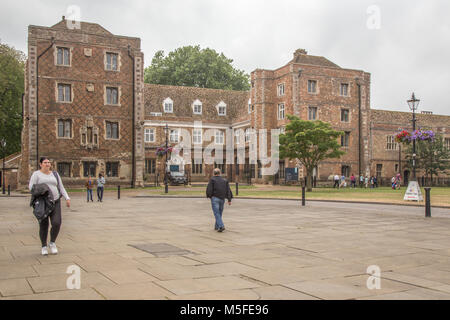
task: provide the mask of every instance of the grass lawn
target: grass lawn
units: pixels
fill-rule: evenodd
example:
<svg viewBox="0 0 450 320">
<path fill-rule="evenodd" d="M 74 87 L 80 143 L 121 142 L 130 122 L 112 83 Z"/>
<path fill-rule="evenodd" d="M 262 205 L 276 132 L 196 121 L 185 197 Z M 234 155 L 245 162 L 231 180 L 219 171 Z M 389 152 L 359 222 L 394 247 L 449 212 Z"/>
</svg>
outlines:
<svg viewBox="0 0 450 320">
<path fill-rule="evenodd" d="M 406 189 L 404 186 L 399 190 L 393 190 L 389 187 L 381 187 L 373 189 L 367 188 L 344 188 L 340 189 L 328 188 L 314 188 L 312 192 L 306 192 L 306 199 L 325 200 L 357 201 L 370 202 L 377 202 L 403 204 L 417 204 L 417 202 L 403 200 Z M 301 186 L 295 186 L 251 185 L 253 186 L 239 186 L 239 197 L 294 199 L 301 199 Z M 450 209 L 450 188 L 446 187 L 432 187 L 431 192 L 431 206 L 448 206 Z M 169 186 L 169 191 L 168 195 L 193 196 L 205 196 L 206 186 Z M 150 187 L 133 189 L 129 188 L 120 188 L 124 195 L 136 193 L 140 195 L 165 195 L 164 190 L 164 185 L 160 187 Z M 71 189 L 67 192 L 85 192 L 85 189 Z M 230 186 L 234 195 L 236 195 L 235 185 L 233 182 Z M 113 188 L 106 188 L 106 191 L 117 191 L 117 187 Z M 422 187 L 422 192 L 425 199 L 425 192 Z M 419 203 L 424 205 L 424 201 Z"/>
</svg>

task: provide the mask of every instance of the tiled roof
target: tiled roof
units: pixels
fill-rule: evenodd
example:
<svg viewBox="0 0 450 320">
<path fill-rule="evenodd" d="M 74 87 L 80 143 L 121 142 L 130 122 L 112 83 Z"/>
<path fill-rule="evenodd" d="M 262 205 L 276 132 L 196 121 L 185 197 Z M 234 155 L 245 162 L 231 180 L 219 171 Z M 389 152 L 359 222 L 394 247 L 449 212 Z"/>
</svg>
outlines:
<svg viewBox="0 0 450 320">
<path fill-rule="evenodd" d="M 237 91 L 192 87 L 146 84 L 144 86 L 145 116 L 148 120 L 151 112 L 159 112 L 165 117 L 172 117 L 178 120 L 183 119 L 213 121 L 220 123 L 231 123 L 241 117 L 247 111 L 248 101 L 251 94 L 247 91 Z M 163 112 L 163 101 L 167 98 L 173 99 L 173 114 Z M 198 99 L 202 104 L 202 115 L 194 115 L 192 107 L 193 102 Z M 226 116 L 219 116 L 216 107 L 222 100 L 226 105 Z"/>
<path fill-rule="evenodd" d="M 311 65 L 322 66 L 327 67 L 340 68 L 338 65 L 325 58 L 321 56 L 315 56 L 304 54 L 297 54 L 291 62 L 292 63 L 306 64 Z"/>
<path fill-rule="evenodd" d="M 405 125 L 411 125 L 412 117 L 412 112 L 404 112 L 384 110 L 374 109 L 370 109 L 370 116 L 371 122 L 378 123 L 400 124 Z M 443 115 L 425 114 L 417 113 L 416 116 L 417 124 L 427 125 L 432 127 L 439 126 L 445 126 L 450 128 L 450 116 Z"/>
</svg>

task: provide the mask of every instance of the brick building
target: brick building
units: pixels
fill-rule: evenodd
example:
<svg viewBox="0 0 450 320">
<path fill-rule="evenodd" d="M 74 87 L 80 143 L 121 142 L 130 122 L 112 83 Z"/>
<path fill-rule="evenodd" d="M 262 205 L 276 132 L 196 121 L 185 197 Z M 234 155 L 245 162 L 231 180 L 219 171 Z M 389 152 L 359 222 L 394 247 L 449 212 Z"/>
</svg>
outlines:
<svg viewBox="0 0 450 320">
<path fill-rule="evenodd" d="M 395 134 L 398 128 L 408 126 L 408 113 L 370 110 L 370 74 L 360 70 L 344 69 L 323 57 L 309 55 L 302 48 L 295 52 L 291 61 L 276 70 L 257 69 L 251 73 L 251 90 L 248 92 L 143 84 L 144 61 L 138 38 L 113 35 L 97 24 L 81 22 L 79 28 L 73 28 L 64 19 L 52 27 L 29 26 L 28 45 L 28 58 L 25 77 L 24 122 L 22 137 L 22 153 L 20 158 L 19 185 L 26 185 L 32 172 L 38 168 L 38 157 L 44 155 L 50 158 L 67 185 L 81 185 L 87 175 L 106 174 L 109 184 L 135 185 L 140 186 L 162 180 L 166 159 L 156 157 L 156 150 L 165 144 L 166 128 L 170 146 L 178 144 L 187 131 L 191 148 L 169 161 L 169 165 L 177 166 L 187 174 L 192 181 L 207 181 L 214 167 L 220 167 L 230 181 L 283 182 L 284 168 L 297 166 L 293 161 L 279 160 L 280 170 L 274 177 L 262 176 L 263 163 L 251 156 L 256 152 L 253 132 L 263 129 L 284 129 L 287 122 L 286 114 L 292 114 L 306 120 L 321 120 L 331 123 L 333 128 L 346 133 L 340 141 L 346 153 L 341 159 L 334 159 L 321 163 L 314 173 L 319 180 L 327 180 L 331 174 L 376 174 L 388 177 L 403 166 L 395 167 L 396 152 L 386 148 L 386 137 Z M 450 133 L 450 116 L 420 115 L 417 125 L 437 128 L 448 137 Z M 202 156 L 213 148 L 210 155 L 223 154 L 217 162 L 205 163 Z M 232 140 L 232 152 L 227 153 L 226 142 Z"/>
</svg>

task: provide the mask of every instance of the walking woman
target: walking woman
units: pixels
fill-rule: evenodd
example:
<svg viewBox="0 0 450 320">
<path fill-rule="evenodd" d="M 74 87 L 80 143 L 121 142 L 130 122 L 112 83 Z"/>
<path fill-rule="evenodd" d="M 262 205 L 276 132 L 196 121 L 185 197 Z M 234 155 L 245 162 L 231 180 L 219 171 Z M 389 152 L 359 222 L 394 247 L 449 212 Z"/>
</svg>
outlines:
<svg viewBox="0 0 450 320">
<path fill-rule="evenodd" d="M 57 254 L 58 250 L 55 243 L 61 226 L 61 207 L 60 198 L 65 197 L 67 207 L 70 207 L 70 199 L 64 187 L 61 179 L 59 175 L 51 170 L 51 161 L 46 157 L 40 157 L 40 170 L 35 171 L 32 175 L 29 184 L 30 192 L 35 184 L 46 184 L 52 193 L 55 204 L 53 211 L 49 214 L 50 215 L 39 223 L 39 234 L 42 246 L 41 253 L 43 255 L 49 255 L 48 247 L 49 247 L 51 254 Z M 47 248 L 47 242 L 49 223 L 49 218 L 52 226 L 50 232 L 50 242 Z"/>
<path fill-rule="evenodd" d="M 100 172 L 99 177 L 97 180 L 97 201 L 98 201 L 102 202 L 104 189 L 105 179 L 101 173 Z"/>
</svg>

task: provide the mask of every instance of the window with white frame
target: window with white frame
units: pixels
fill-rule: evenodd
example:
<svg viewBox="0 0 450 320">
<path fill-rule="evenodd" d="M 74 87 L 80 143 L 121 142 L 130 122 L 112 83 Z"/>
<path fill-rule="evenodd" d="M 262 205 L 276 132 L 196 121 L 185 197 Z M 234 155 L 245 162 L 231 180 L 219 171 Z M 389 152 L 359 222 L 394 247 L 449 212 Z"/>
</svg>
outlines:
<svg viewBox="0 0 450 320">
<path fill-rule="evenodd" d="M 170 142 L 174 143 L 178 143 L 179 141 L 179 130 L 177 129 L 170 129 L 170 133 L 169 138 Z"/>
<path fill-rule="evenodd" d="M 283 120 L 285 117 L 285 108 L 284 104 L 278 104 L 278 120 Z"/>
<path fill-rule="evenodd" d="M 224 132 L 220 130 L 216 130 L 215 135 L 215 143 L 218 144 L 224 144 Z"/>
<path fill-rule="evenodd" d="M 147 142 L 155 142 L 155 132 L 154 128 L 146 128 L 144 132 L 144 141 Z"/>
<path fill-rule="evenodd" d="M 61 47 L 57 47 L 57 65 L 68 66 L 70 66 L 70 50 L 69 48 Z"/>
<path fill-rule="evenodd" d="M 118 55 L 117 53 L 113 53 L 107 52 L 106 55 L 106 70 L 117 71 L 118 69 Z"/>
<path fill-rule="evenodd" d="M 218 115 L 222 116 L 225 116 L 226 114 L 226 104 L 222 101 L 217 105 Z"/>
<path fill-rule="evenodd" d="M 196 144 L 201 144 L 202 142 L 202 129 L 194 129 L 193 132 L 193 143 Z"/>
<path fill-rule="evenodd" d="M 193 113 L 196 114 L 202 114 L 202 105 L 201 101 L 197 99 L 198 100 L 194 101 L 193 106 Z"/>
<path fill-rule="evenodd" d="M 248 104 L 248 113 L 250 114 L 252 111 L 251 99 L 249 99 Z"/>
<path fill-rule="evenodd" d="M 398 150 L 398 144 L 399 143 L 395 142 L 395 137 L 391 135 L 387 135 L 389 136 L 386 136 L 386 150 Z"/>
<path fill-rule="evenodd" d="M 340 95 L 343 96 L 348 96 L 348 86 L 350 86 L 346 83 L 341 83 L 340 88 Z"/>
<path fill-rule="evenodd" d="M 173 100 L 169 98 L 167 98 L 163 101 L 163 106 L 165 114 L 166 113 L 173 113 Z"/>
<path fill-rule="evenodd" d="M 280 84 L 278 86 L 278 96 L 283 96 L 285 93 L 285 87 L 284 83 Z"/>
<path fill-rule="evenodd" d="M 72 101 L 71 92 L 71 85 L 69 84 L 63 84 L 59 83 L 57 87 L 58 87 L 58 102 L 70 102 Z"/>
</svg>

